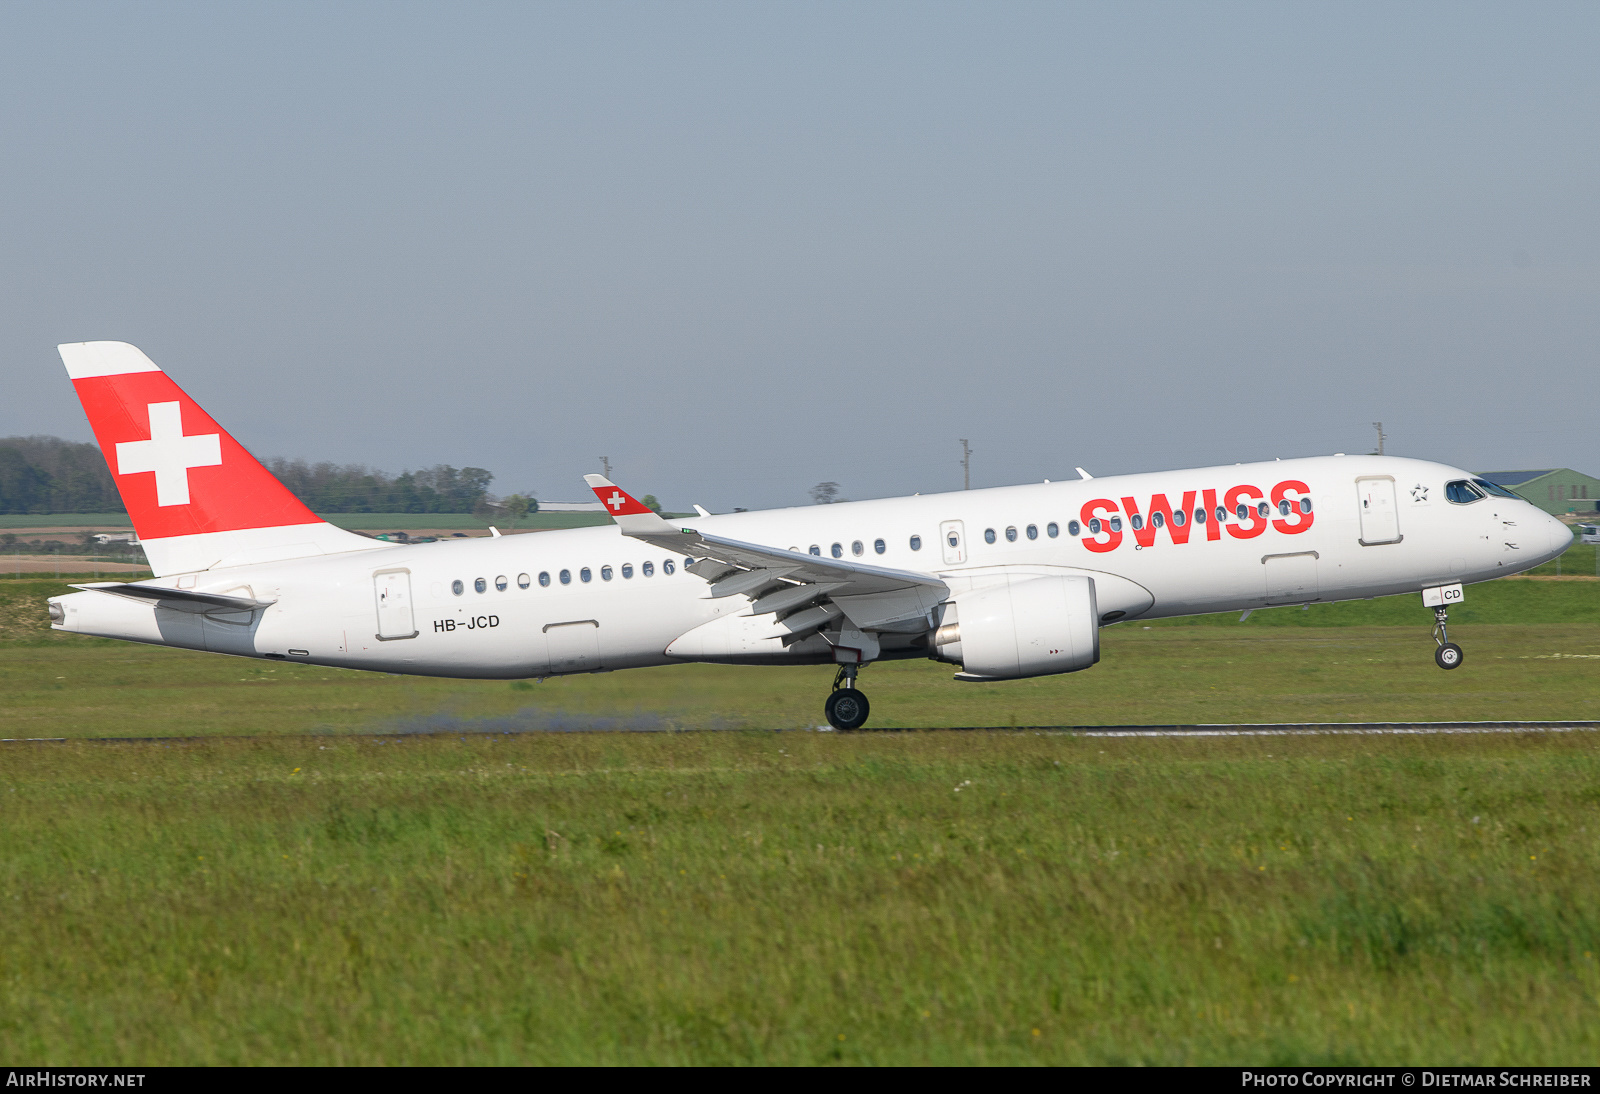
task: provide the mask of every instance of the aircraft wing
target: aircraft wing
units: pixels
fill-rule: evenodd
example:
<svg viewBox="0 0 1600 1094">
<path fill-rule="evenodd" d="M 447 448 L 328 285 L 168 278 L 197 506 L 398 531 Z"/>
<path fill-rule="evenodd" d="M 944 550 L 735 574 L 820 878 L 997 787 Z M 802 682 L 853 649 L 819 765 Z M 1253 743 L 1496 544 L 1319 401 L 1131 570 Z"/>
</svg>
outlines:
<svg viewBox="0 0 1600 1094">
<path fill-rule="evenodd" d="M 672 525 L 601 475 L 586 475 L 586 481 L 612 515 L 623 534 L 698 560 L 686 568 L 709 582 L 711 599 L 741 594 L 752 600 L 753 615 L 798 611 L 831 603 L 862 631 L 923 618 L 949 595 L 949 587 L 935 575 L 876 566 L 740 541 Z M 832 612 L 819 613 L 818 622 L 825 622 Z"/>
</svg>

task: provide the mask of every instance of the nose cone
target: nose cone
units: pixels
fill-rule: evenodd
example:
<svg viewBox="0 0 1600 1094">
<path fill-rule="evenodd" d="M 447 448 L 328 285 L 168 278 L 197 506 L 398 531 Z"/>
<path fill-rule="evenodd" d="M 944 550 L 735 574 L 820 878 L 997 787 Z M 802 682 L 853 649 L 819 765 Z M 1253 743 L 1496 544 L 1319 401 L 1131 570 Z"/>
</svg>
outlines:
<svg viewBox="0 0 1600 1094">
<path fill-rule="evenodd" d="M 1571 528 L 1557 518 L 1548 514 L 1543 514 L 1547 523 L 1547 528 L 1549 540 L 1549 559 L 1555 558 L 1571 547 L 1575 541 Z"/>
</svg>

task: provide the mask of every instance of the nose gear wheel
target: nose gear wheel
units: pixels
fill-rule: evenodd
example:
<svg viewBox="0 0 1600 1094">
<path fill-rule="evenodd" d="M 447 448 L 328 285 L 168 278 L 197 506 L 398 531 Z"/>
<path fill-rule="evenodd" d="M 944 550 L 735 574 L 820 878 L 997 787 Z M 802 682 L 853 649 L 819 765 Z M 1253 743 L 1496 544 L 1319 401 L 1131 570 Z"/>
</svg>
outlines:
<svg viewBox="0 0 1600 1094">
<path fill-rule="evenodd" d="M 1448 640 L 1447 629 L 1447 610 L 1442 606 L 1435 609 L 1436 623 L 1433 633 L 1437 646 L 1435 653 L 1436 664 L 1442 669 L 1451 670 L 1460 666 L 1465 658 L 1462 648 Z"/>
</svg>

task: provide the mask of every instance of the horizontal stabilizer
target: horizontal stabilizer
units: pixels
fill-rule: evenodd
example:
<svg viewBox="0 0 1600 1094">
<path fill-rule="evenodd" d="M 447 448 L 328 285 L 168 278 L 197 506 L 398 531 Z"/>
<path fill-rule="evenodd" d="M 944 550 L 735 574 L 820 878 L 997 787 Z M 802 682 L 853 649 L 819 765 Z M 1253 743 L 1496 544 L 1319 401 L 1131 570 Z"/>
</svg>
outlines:
<svg viewBox="0 0 1600 1094">
<path fill-rule="evenodd" d="M 198 613 L 218 610 L 239 611 L 252 611 L 265 608 L 273 604 L 276 600 L 266 600 L 131 583 L 99 582 L 72 585 L 76 589 L 106 593 L 156 604 L 170 609 Z"/>
</svg>

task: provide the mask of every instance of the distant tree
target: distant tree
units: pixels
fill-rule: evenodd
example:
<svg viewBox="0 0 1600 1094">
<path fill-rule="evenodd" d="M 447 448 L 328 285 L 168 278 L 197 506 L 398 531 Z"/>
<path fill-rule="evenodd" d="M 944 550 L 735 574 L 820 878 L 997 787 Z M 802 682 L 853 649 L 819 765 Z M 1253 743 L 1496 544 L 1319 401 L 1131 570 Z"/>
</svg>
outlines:
<svg viewBox="0 0 1600 1094">
<path fill-rule="evenodd" d="M 658 515 L 662 515 L 663 510 L 661 504 L 653 494 L 647 494 L 640 499 L 641 503 Z"/>
<path fill-rule="evenodd" d="M 96 444 L 70 442 L 48 436 L 0 438 L 0 514 L 36 514 L 82 512 L 122 512 L 124 507 L 100 450 Z"/>
<path fill-rule="evenodd" d="M 457 468 L 446 464 L 393 476 L 359 465 L 342 466 L 327 462 L 314 464 L 281 458 L 268 461 L 269 470 L 314 511 L 321 513 L 381 512 L 402 513 L 472 513 L 490 498 L 486 489 L 494 474 L 482 468 Z"/>
<path fill-rule="evenodd" d="M 416 513 L 470 513 L 489 497 L 487 489 L 494 476 L 487 469 L 443 464 L 395 476 L 360 465 L 280 459 L 266 461 L 269 470 L 312 510 L 322 513 L 393 512 Z M 113 478 L 97 444 L 70 442 L 47 436 L 0 438 L 0 514 L 39 514 L 125 511 Z"/>
<path fill-rule="evenodd" d="M 510 527 L 515 528 L 518 522 L 525 518 L 530 514 L 538 512 L 538 502 L 530 496 L 522 494 L 515 494 L 501 500 L 501 505 L 510 521 Z"/>
<path fill-rule="evenodd" d="M 840 486 L 835 482 L 823 482 L 813 486 L 809 492 L 814 504 L 830 504 L 845 500 L 839 496 Z"/>
</svg>

